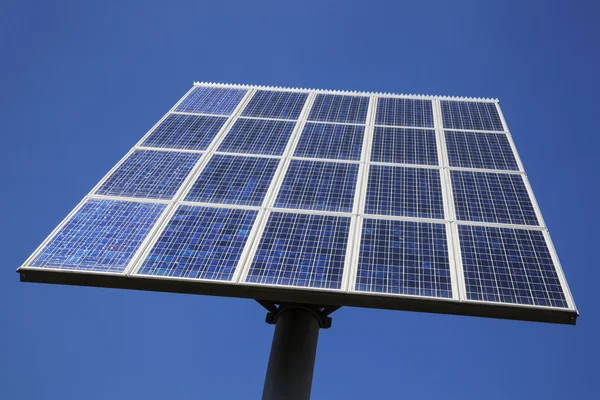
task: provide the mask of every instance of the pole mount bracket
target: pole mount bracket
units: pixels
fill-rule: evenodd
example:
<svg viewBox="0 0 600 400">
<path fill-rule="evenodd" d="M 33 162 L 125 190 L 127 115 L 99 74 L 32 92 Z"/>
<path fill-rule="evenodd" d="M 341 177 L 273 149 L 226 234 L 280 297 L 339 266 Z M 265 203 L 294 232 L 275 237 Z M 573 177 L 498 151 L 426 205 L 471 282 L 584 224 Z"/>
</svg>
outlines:
<svg viewBox="0 0 600 400">
<path fill-rule="evenodd" d="M 334 306 L 321 306 L 305 304 L 287 303 L 283 303 L 277 304 L 273 302 L 263 301 L 256 300 L 260 304 L 268 311 L 265 322 L 269 324 L 275 324 L 279 316 L 289 310 L 294 309 L 302 309 L 312 313 L 319 322 L 320 329 L 329 329 L 332 323 L 332 319 L 329 315 L 341 307 Z"/>
</svg>

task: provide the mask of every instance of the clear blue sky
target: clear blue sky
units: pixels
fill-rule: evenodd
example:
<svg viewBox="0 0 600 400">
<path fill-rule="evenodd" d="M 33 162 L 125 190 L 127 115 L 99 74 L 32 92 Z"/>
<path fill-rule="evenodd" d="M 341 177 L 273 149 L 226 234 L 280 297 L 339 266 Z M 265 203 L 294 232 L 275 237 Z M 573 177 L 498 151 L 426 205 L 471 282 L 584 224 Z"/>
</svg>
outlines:
<svg viewBox="0 0 600 400">
<path fill-rule="evenodd" d="M 334 314 L 333 329 L 321 332 L 313 388 L 313 399 L 373 399 L 377 398 L 436 399 L 597 399 L 600 351 L 598 229 L 600 138 L 596 121 L 599 110 L 600 32 L 597 1 L 441 1 L 383 2 L 281 1 L 263 2 L 191 1 L 187 2 L 127 1 L 19 1 L 5 1 L 0 7 L 2 146 L 1 168 L 3 172 L 0 240 L 4 259 L 0 277 L 0 399 L 260 399 L 273 329 L 264 323 L 264 310 L 251 300 L 232 299 L 20 283 L 15 269 L 125 152 L 189 89 L 194 80 L 334 89 L 498 97 L 553 238 L 581 315 L 577 327 L 401 312 L 345 308 Z"/>
</svg>

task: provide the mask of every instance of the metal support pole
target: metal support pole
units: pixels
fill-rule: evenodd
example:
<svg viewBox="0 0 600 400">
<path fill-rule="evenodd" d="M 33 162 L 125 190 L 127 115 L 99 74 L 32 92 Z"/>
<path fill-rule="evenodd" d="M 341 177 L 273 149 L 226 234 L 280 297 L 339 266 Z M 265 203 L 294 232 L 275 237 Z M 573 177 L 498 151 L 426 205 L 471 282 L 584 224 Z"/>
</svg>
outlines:
<svg viewBox="0 0 600 400">
<path fill-rule="evenodd" d="M 290 304 L 284 304 L 267 314 L 267 322 L 276 324 L 263 392 L 262 400 L 308 400 L 310 396 L 319 331 L 320 327 L 327 328 L 331 325 L 331 320 L 319 307 Z"/>
</svg>

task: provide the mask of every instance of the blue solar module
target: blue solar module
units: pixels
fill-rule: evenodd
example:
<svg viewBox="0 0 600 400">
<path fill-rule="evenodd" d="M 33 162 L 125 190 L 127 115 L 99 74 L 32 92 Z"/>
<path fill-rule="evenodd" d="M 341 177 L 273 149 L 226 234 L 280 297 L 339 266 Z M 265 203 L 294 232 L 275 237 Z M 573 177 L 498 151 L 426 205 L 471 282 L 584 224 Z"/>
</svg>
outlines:
<svg viewBox="0 0 600 400">
<path fill-rule="evenodd" d="M 366 195 L 365 214 L 371 214 L 416 217 L 444 219 L 443 202 L 440 173 L 437 169 L 374 165 L 370 165 L 367 191 Z"/>
<path fill-rule="evenodd" d="M 380 162 L 410 164 L 431 165 L 438 165 L 438 159 L 435 130 L 430 130 L 403 128 L 381 127 L 375 127 L 372 145 L 371 158 L 371 162 Z"/>
<path fill-rule="evenodd" d="M 223 152 L 255 154 L 280 156 L 283 155 L 296 123 L 287 121 L 266 120 L 239 118 L 231 128 L 225 137 L 217 150 Z"/>
<path fill-rule="evenodd" d="M 178 190 L 199 159 L 201 154 L 165 151 L 145 150 L 136 150 L 115 170 L 96 192 L 96 194 L 105 195 L 159 199 L 171 199 Z"/>
<path fill-rule="evenodd" d="M 162 204 L 121 201 L 90 199 L 78 210 L 29 264 L 34 267 L 57 269 L 79 270 L 118 273 L 123 272 L 166 206 Z"/>
<path fill-rule="evenodd" d="M 470 300 L 481 300 L 485 301 L 559 307 L 568 307 L 551 255 L 542 232 L 535 230 L 514 229 L 479 226 L 458 225 L 467 297 Z"/>
<path fill-rule="evenodd" d="M 290 164 L 275 203 L 275 207 L 295 209 L 325 210 L 330 211 L 351 212 L 354 201 L 359 165 L 350 163 L 328 162 L 301 160 L 292 160 Z"/>
<path fill-rule="evenodd" d="M 365 219 L 363 223 L 356 283 L 356 290 L 381 293 L 389 293 L 447 298 L 452 298 L 451 278 L 447 245 L 446 225 L 440 224 L 391 220 Z"/>
<path fill-rule="evenodd" d="M 206 150 L 226 121 L 226 117 L 201 116 L 193 115 L 170 114 L 148 137 L 142 144 L 142 146 L 151 147 L 176 149 L 199 150 Z"/>
<path fill-rule="evenodd" d="M 165 276 L 228 281 L 232 278 L 257 215 L 258 211 L 254 210 L 215 208 L 182 205 L 177 209 L 151 250 L 136 274 L 143 275 Z"/>
<path fill-rule="evenodd" d="M 269 217 L 263 234 L 261 238 L 246 280 L 248 282 L 294 286 L 337 289 L 341 288 L 346 251 L 350 227 L 350 217 L 316 215 L 273 212 Z"/>
<path fill-rule="evenodd" d="M 298 119 L 308 95 L 307 93 L 275 91 L 267 91 L 259 90 L 254 95 L 242 113 L 243 116 L 269 118 L 294 120 Z"/>
<path fill-rule="evenodd" d="M 307 123 L 304 128 L 295 152 L 294 156 L 299 157 L 353 160 L 360 160 L 362 151 L 363 141 L 365 126 L 348 125 Z"/>
<path fill-rule="evenodd" d="M 199 176 L 186 197 L 186 201 L 217 203 L 260 206 L 262 203 L 280 161 L 279 159 L 269 158 L 221 155 L 217 154 L 212 157 Z"/>
<path fill-rule="evenodd" d="M 503 174 L 462 171 L 451 171 L 451 176 L 455 207 L 458 220 L 469 221 L 476 221 L 511 224 L 534 225 L 539 224 L 530 198 L 521 175 L 513 174 Z"/>
<path fill-rule="evenodd" d="M 443 124 L 443 128 L 450 129 L 479 130 L 496 131 L 504 131 L 504 129 L 495 104 L 490 102 L 474 102 L 452 101 L 441 101 L 441 107 Z"/>
<path fill-rule="evenodd" d="M 431 100 L 424 100 L 397 98 L 379 98 L 377 103 L 376 120 L 375 124 L 378 125 L 433 128 L 434 127 L 432 105 Z"/>
<path fill-rule="evenodd" d="M 445 131 L 445 138 L 450 166 L 457 167 L 508 170 L 520 170 L 507 137 L 505 134 L 496 133 L 492 134 L 471 132 Z"/>
<path fill-rule="evenodd" d="M 359 96 L 349 96 L 325 94 L 318 94 L 316 97 L 307 120 L 315 121 L 365 124 L 369 103 L 369 97 Z"/>
<path fill-rule="evenodd" d="M 230 115 L 235 109 L 243 98 L 247 91 L 240 89 L 221 88 L 211 87 L 196 87 L 179 105 L 175 111 L 198 113 L 224 115 Z"/>
</svg>

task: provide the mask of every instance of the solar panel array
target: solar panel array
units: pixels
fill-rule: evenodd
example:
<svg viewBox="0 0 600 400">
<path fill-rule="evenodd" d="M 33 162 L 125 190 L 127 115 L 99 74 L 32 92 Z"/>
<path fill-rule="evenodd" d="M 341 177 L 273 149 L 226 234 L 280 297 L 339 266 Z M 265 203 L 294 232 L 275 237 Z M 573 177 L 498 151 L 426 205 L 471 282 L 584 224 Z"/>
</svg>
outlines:
<svg viewBox="0 0 600 400">
<path fill-rule="evenodd" d="M 560 265 L 496 100 L 367 94 L 206 84 L 197 84 L 161 119 L 79 205 L 27 261 L 22 269 L 57 270 L 123 275 L 130 278 L 155 277 L 211 283 L 282 288 L 305 291 L 306 299 L 316 290 L 401 299 L 406 298 L 575 310 Z"/>
</svg>

